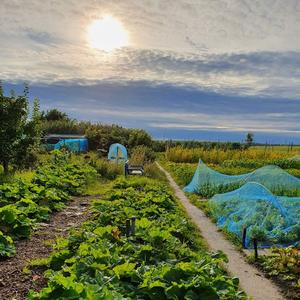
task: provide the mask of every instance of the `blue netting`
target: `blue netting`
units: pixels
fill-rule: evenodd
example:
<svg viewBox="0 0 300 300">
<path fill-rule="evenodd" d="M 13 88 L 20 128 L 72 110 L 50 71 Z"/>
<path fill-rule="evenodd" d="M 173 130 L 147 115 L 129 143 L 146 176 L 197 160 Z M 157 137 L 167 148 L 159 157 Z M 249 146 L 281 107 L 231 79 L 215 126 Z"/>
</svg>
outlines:
<svg viewBox="0 0 300 300">
<path fill-rule="evenodd" d="M 112 144 L 109 149 L 108 158 L 109 160 L 126 161 L 128 158 L 126 147 L 121 144 L 115 143 L 116 144 Z"/>
<path fill-rule="evenodd" d="M 289 195 L 297 195 L 300 191 L 300 179 L 289 174 L 278 166 L 271 165 L 260 168 L 252 172 L 240 175 L 226 175 L 213 170 L 207 166 L 200 160 L 192 180 L 184 189 L 185 192 L 197 193 L 201 194 L 212 195 L 217 193 L 230 191 L 240 187 L 247 182 L 257 182 L 262 184 L 276 194 L 286 194 L 287 191 Z"/>
<path fill-rule="evenodd" d="M 60 141 L 54 145 L 54 149 L 60 149 L 64 147 L 65 148 L 72 152 L 84 152 L 88 150 L 88 143 L 87 139 L 65 139 Z"/>
<path fill-rule="evenodd" d="M 284 246 L 291 245 L 297 245 L 300 241 L 300 197 L 279 197 L 272 194 L 267 188 L 260 184 L 255 182 L 248 182 L 240 188 L 234 191 L 222 194 L 218 194 L 209 200 L 208 205 L 213 216 L 217 221 L 217 225 L 236 235 L 241 239 L 243 228 L 247 228 L 247 234 L 246 245 L 249 246 L 252 237 L 257 237 L 262 247 L 268 247 L 274 245 L 280 245 Z"/>
</svg>

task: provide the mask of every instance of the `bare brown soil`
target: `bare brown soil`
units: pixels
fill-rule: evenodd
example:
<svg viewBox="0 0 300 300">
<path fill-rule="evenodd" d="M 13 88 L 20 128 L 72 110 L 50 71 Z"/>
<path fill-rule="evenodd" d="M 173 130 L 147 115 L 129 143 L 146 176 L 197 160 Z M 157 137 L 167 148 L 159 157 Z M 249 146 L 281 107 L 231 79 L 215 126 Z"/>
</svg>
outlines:
<svg viewBox="0 0 300 300">
<path fill-rule="evenodd" d="M 52 214 L 48 223 L 40 223 L 39 228 L 35 231 L 30 239 L 22 240 L 16 242 L 17 253 L 14 257 L 0 261 L 0 300 L 15 299 L 25 299 L 28 293 L 29 289 L 38 290 L 46 285 L 46 281 L 43 275 L 44 270 L 41 267 L 33 269 L 30 274 L 23 272 L 24 266 L 25 268 L 32 259 L 47 258 L 52 251 L 52 246 L 57 237 L 67 237 L 69 229 L 78 227 L 91 216 L 88 209 L 91 197 L 76 197 L 71 201 L 69 202 L 63 211 Z"/>
</svg>

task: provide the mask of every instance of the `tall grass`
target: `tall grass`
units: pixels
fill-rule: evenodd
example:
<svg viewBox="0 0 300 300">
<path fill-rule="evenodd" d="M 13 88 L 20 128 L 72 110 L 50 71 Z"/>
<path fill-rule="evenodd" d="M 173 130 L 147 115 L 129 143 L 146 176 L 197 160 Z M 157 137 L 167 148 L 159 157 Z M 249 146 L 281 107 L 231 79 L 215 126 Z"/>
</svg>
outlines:
<svg viewBox="0 0 300 300">
<path fill-rule="evenodd" d="M 278 150 L 270 148 L 259 147 L 240 150 L 231 150 L 217 149 L 217 148 L 208 150 L 203 148 L 197 148 L 189 149 L 181 147 L 174 147 L 167 150 L 165 154 L 167 160 L 178 163 L 180 162 L 185 163 L 196 163 L 201 158 L 206 163 L 220 165 L 224 163 L 228 166 L 231 164 L 235 164 L 238 166 L 251 167 L 255 168 L 267 164 L 272 163 L 284 168 L 300 168 L 300 162 L 295 160 L 290 160 L 289 158 L 300 154 L 300 150 L 299 149 L 287 151 L 285 152 L 280 149 Z"/>
</svg>

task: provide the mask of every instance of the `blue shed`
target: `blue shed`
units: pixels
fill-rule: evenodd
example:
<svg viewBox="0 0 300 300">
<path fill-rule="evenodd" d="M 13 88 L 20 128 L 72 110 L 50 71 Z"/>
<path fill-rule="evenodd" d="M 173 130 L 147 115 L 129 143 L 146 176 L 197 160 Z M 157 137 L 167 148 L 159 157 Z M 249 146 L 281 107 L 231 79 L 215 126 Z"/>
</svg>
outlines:
<svg viewBox="0 0 300 300">
<path fill-rule="evenodd" d="M 124 161 L 125 162 L 128 158 L 126 147 L 124 145 L 117 143 L 110 145 L 108 156 L 108 160 Z"/>
<path fill-rule="evenodd" d="M 81 139 L 66 139 L 60 140 L 56 145 L 55 143 L 54 149 L 59 149 L 63 147 L 68 149 L 69 151 L 74 152 L 86 152 L 88 149 L 88 143 L 87 139 L 83 138 Z"/>
<path fill-rule="evenodd" d="M 84 152 L 88 151 L 88 140 L 84 137 L 86 136 L 68 134 L 70 135 L 64 134 L 51 134 L 44 137 L 44 142 L 47 150 L 61 149 L 63 147 L 67 148 L 69 151 L 74 152 Z"/>
</svg>

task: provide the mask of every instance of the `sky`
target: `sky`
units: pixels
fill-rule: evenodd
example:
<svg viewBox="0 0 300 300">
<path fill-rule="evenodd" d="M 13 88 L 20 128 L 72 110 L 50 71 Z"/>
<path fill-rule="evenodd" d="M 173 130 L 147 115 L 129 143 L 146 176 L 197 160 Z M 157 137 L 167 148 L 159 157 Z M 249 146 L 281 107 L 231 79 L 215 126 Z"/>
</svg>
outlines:
<svg viewBox="0 0 300 300">
<path fill-rule="evenodd" d="M 156 0 L 129 0 L 125 1 L 79 0 L 0 0 L 0 77 L 7 93 L 11 88 L 21 92 L 23 81 L 30 84 L 30 98 L 39 97 L 42 109 L 60 108 L 74 118 L 96 122 L 115 123 L 128 127 L 135 127 L 147 129 L 154 138 L 190 139 L 224 141 L 243 141 L 247 132 L 253 132 L 256 143 L 300 143 L 300 0 L 294 0 Z M 108 17 L 120 25 L 122 30 L 120 39 L 127 37 L 127 43 L 110 51 L 96 48 L 91 38 L 107 46 L 108 38 L 116 38 L 117 32 L 109 25 L 91 37 L 91 25 Z"/>
</svg>

